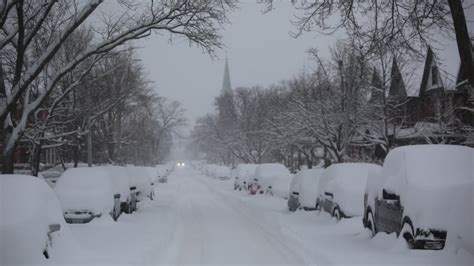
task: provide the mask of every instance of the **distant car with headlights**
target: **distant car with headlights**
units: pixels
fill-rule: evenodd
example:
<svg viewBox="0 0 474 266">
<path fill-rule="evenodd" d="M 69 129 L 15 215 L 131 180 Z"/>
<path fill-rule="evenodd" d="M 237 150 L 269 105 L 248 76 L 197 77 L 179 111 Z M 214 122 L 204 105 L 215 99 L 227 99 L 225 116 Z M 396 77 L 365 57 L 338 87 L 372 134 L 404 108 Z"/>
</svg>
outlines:
<svg viewBox="0 0 474 266">
<path fill-rule="evenodd" d="M 474 210 L 474 175 L 474 149 L 468 147 L 452 145 L 413 145 L 393 149 L 387 156 L 381 171 L 372 175 L 368 178 L 365 195 L 363 225 L 371 230 L 373 235 L 379 232 L 395 233 L 406 240 L 410 248 L 419 249 L 441 249 L 445 247 L 447 237 L 451 237 L 452 242 L 459 244 L 474 254 L 474 231 L 472 226 L 474 221 L 472 214 Z"/>
</svg>

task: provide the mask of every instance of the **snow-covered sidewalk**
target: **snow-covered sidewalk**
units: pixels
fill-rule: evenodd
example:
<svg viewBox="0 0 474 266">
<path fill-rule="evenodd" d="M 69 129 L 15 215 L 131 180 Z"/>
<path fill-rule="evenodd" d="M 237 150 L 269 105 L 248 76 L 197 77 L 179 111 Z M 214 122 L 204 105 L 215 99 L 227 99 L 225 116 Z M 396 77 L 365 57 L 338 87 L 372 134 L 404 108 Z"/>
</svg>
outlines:
<svg viewBox="0 0 474 266">
<path fill-rule="evenodd" d="M 292 265 L 379 264 L 403 265 L 414 264 L 429 264 L 450 265 L 457 264 L 474 265 L 473 256 L 465 254 L 455 254 L 451 251 L 429 251 L 407 250 L 404 242 L 398 241 L 394 235 L 379 234 L 375 239 L 370 239 L 370 233 L 363 228 L 360 218 L 344 220 L 338 223 L 327 215 L 301 211 L 294 213 L 287 212 L 286 201 L 280 198 L 257 195 L 252 197 L 244 192 L 233 192 L 233 181 L 224 181 L 213 179 L 200 175 L 191 168 L 176 169 L 169 178 L 169 183 L 158 185 L 156 190 L 157 200 L 143 203 L 137 213 L 121 217 L 116 223 L 106 218 L 81 225 L 71 225 L 73 233 L 89 255 L 80 262 L 86 261 L 98 265 L 111 264 L 146 265 L 169 264 L 210 264 L 214 265 L 231 264 L 281 264 Z"/>
</svg>

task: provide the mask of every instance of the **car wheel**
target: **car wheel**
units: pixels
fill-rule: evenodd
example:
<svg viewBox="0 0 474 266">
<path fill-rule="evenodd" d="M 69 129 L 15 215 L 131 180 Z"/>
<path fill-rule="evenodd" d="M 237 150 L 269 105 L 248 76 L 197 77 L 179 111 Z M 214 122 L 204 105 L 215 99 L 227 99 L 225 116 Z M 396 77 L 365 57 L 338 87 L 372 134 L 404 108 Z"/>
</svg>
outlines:
<svg viewBox="0 0 474 266">
<path fill-rule="evenodd" d="M 335 217 L 337 221 L 340 221 L 342 217 L 341 216 L 340 210 L 336 207 L 333 212 L 333 217 Z"/>
<path fill-rule="evenodd" d="M 414 232 L 413 226 L 412 226 L 410 222 L 405 222 L 400 232 L 399 237 L 403 237 L 406 241 L 410 249 L 413 249 L 415 245 Z"/>
<path fill-rule="evenodd" d="M 373 237 L 375 236 L 377 232 L 376 229 L 374 220 L 372 212 L 368 212 L 367 216 L 367 220 L 366 225 L 367 223 L 367 228 L 371 230 L 372 236 Z"/>
</svg>

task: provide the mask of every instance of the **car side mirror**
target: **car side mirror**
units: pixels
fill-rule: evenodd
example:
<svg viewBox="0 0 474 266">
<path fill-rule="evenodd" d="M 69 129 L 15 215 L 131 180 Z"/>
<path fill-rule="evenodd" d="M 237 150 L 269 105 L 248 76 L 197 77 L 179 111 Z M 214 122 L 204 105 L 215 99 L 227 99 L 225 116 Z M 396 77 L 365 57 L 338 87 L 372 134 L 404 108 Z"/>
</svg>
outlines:
<svg viewBox="0 0 474 266">
<path fill-rule="evenodd" d="M 61 224 L 50 224 L 49 226 L 49 230 L 48 234 L 49 234 L 59 231 L 61 226 L 59 225 Z"/>
</svg>

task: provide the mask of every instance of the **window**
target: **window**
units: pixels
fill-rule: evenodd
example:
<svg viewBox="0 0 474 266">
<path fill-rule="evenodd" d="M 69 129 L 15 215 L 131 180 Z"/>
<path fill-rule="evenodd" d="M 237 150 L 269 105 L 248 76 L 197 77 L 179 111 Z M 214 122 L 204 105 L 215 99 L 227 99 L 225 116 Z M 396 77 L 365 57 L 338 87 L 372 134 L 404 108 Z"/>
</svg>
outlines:
<svg viewBox="0 0 474 266">
<path fill-rule="evenodd" d="M 437 85 L 438 83 L 438 75 L 437 66 L 432 66 L 432 70 L 431 68 L 432 74 L 432 85 Z"/>
</svg>

